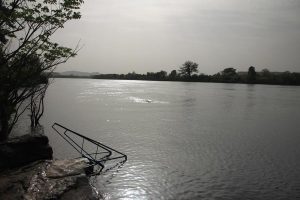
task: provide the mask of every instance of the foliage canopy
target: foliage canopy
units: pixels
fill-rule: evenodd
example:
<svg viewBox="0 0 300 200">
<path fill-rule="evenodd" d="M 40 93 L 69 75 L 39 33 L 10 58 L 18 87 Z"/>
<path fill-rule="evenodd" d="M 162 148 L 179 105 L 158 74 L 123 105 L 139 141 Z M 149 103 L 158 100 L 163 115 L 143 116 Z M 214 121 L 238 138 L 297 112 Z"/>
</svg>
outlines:
<svg viewBox="0 0 300 200">
<path fill-rule="evenodd" d="M 79 19 L 81 16 L 78 10 L 83 2 L 83 0 L 0 0 L 0 117 L 1 121 L 0 128 L 0 140 L 6 139 L 16 121 L 23 110 L 19 110 L 27 99 L 37 92 L 45 89 L 45 87 L 40 87 L 43 78 L 52 72 L 56 66 L 67 61 L 71 57 L 75 56 L 78 48 L 73 49 L 59 45 L 58 43 L 52 41 L 51 37 L 58 29 L 63 28 L 65 23 L 70 20 Z"/>
<path fill-rule="evenodd" d="M 198 64 L 194 62 L 190 61 L 186 61 L 180 68 L 179 71 L 181 75 L 186 77 L 191 78 L 191 77 L 193 73 L 197 73 L 198 71 Z"/>
</svg>

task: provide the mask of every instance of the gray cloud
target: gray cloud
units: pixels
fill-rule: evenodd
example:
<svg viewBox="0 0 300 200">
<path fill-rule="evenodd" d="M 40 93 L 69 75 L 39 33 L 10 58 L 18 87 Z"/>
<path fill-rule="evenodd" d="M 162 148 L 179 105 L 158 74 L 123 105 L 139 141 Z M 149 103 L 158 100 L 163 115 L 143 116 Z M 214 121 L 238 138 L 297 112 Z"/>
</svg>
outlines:
<svg viewBox="0 0 300 200">
<path fill-rule="evenodd" d="M 102 73 L 126 73 L 134 70 L 140 73 L 151 71 L 157 71 L 163 69 L 169 71 L 176 68 L 186 60 L 192 60 L 199 63 L 200 71 L 206 73 L 215 73 L 226 67 L 235 67 L 241 70 L 245 70 L 252 64 L 259 70 L 267 67 L 272 71 L 300 71 L 300 1 L 294 0 L 201 0 L 87 0 L 82 8 L 82 20 L 71 22 L 53 38 L 67 46 L 74 46 L 80 38 L 84 47 L 77 57 L 59 67 L 59 71 L 69 70 L 94 71 Z"/>
</svg>

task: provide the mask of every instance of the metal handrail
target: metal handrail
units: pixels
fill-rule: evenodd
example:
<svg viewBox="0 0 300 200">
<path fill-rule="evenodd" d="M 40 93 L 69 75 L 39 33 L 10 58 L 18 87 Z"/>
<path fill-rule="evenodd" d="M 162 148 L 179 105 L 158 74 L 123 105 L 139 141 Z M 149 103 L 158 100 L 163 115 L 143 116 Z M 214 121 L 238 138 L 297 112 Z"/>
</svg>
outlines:
<svg viewBox="0 0 300 200">
<path fill-rule="evenodd" d="M 124 154 L 110 147 L 99 142 L 89 138 L 70 129 L 64 126 L 57 123 L 53 123 L 52 127 L 55 131 L 57 133 L 67 142 L 83 157 L 88 159 L 91 165 L 92 166 L 99 165 L 100 167 L 99 171 L 94 175 L 101 173 L 100 172 L 105 168 L 104 163 L 111 160 L 114 160 L 123 158 L 124 160 L 120 161 L 120 163 L 123 163 L 127 161 L 127 155 Z M 96 148 L 95 152 L 89 153 L 84 147 L 85 141 L 91 143 L 96 146 Z M 68 133 L 74 134 L 75 135 L 82 139 L 81 145 L 72 138 Z M 56 126 L 57 126 L 63 129 L 63 133 L 59 131 Z M 119 154 L 120 155 L 115 157 L 114 158 L 113 153 Z M 101 154 L 105 154 L 99 158 L 96 157 Z M 99 149 L 101 150 L 99 153 Z"/>
</svg>

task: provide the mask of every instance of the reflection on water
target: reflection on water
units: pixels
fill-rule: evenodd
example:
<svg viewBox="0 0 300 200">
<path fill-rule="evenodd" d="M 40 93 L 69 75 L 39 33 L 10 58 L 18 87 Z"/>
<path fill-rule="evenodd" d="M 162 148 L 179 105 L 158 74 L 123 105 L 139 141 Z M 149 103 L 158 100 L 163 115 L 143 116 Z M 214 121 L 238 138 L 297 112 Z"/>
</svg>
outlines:
<svg viewBox="0 0 300 200">
<path fill-rule="evenodd" d="M 51 143 L 55 148 L 55 157 L 63 157 L 74 156 L 71 148 L 58 139 L 50 128 L 51 124 L 56 121 L 101 142 L 106 143 L 128 155 L 128 160 L 122 167 L 100 176 L 95 179 L 95 184 L 107 199 L 245 199 L 295 199 L 300 198 L 300 147 L 299 123 L 300 113 L 300 87 L 255 85 L 168 82 L 64 79 L 56 79 L 49 89 L 46 98 L 46 112 L 43 120 Z"/>
</svg>

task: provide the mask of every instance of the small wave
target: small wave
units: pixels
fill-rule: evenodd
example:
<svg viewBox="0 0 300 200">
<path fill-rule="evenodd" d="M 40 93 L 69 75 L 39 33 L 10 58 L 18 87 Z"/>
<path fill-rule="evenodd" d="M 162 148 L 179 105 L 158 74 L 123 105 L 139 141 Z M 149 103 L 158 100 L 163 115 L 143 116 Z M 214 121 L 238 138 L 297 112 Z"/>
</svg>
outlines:
<svg viewBox="0 0 300 200">
<path fill-rule="evenodd" d="M 150 99 L 146 99 L 137 97 L 131 97 L 133 96 L 129 97 L 129 101 L 130 100 L 136 103 L 152 103 L 163 104 L 167 104 L 170 102 L 162 101 L 154 100 Z"/>
<path fill-rule="evenodd" d="M 165 101 L 153 101 L 153 103 L 164 104 L 169 104 L 169 102 Z"/>
<path fill-rule="evenodd" d="M 129 101 L 130 100 L 136 103 L 150 103 L 146 101 L 148 100 L 146 99 L 135 97 L 129 97 Z"/>
</svg>

